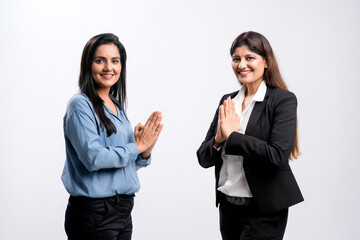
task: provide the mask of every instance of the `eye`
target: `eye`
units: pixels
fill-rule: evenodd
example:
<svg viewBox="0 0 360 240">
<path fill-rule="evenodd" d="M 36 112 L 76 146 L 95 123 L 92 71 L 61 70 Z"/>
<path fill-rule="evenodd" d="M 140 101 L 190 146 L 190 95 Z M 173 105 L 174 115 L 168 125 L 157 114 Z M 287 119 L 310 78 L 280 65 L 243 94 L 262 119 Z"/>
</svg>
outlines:
<svg viewBox="0 0 360 240">
<path fill-rule="evenodd" d="M 116 64 L 120 62 L 119 59 L 113 59 L 113 61 L 112 62 Z"/>
<path fill-rule="evenodd" d="M 246 59 L 249 61 L 252 61 L 250 60 L 256 59 L 254 57 L 250 56 L 249 55 Z"/>
<path fill-rule="evenodd" d="M 104 60 L 99 58 L 97 58 L 96 60 L 95 58 L 95 63 L 99 64 L 104 63 Z"/>
<path fill-rule="evenodd" d="M 238 58 L 234 58 L 233 57 L 232 62 L 236 63 L 240 61 L 240 59 Z"/>
</svg>

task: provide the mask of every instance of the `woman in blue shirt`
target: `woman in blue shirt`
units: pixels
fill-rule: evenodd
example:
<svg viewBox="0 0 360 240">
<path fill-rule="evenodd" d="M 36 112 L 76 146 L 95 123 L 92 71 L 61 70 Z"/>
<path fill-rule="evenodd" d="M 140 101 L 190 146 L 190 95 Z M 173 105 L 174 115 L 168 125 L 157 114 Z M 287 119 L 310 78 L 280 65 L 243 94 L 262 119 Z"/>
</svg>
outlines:
<svg viewBox="0 0 360 240">
<path fill-rule="evenodd" d="M 161 122 L 162 117 L 160 112 L 155 112 L 150 116 L 145 125 L 139 123 L 133 131 L 125 112 L 126 98 L 126 50 L 114 34 L 100 34 L 90 39 L 85 46 L 82 55 L 79 82 L 80 91 L 69 100 L 63 124 L 66 148 L 66 161 L 62 176 L 63 184 L 70 195 L 65 218 L 65 229 L 69 239 L 131 239 L 132 229 L 131 211 L 133 207 L 133 197 L 140 187 L 136 170 L 150 164 L 151 158 L 150 154 L 158 138 L 163 126 Z"/>
</svg>

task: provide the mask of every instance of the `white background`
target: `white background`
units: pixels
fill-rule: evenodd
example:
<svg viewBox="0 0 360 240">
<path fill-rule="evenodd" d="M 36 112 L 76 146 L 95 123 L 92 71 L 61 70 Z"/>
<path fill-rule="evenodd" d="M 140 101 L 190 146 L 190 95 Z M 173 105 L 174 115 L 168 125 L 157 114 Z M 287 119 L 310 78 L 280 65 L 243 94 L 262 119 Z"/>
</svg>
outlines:
<svg viewBox="0 0 360 240">
<path fill-rule="evenodd" d="M 152 165 L 138 172 L 143 187 L 137 195 L 133 216 L 134 228 L 133 239 L 170 239 L 174 240 L 199 239 L 215 240 L 220 238 L 218 223 L 218 210 L 215 206 L 214 185 L 214 169 L 203 169 L 197 164 L 196 151 L 203 140 L 219 101 L 223 94 L 237 90 L 238 84 L 231 70 L 229 48 L 234 38 L 244 31 L 255 30 L 266 36 L 272 45 L 282 73 L 289 87 L 298 97 L 298 117 L 302 157 L 291 164 L 306 201 L 291 208 L 285 239 L 297 240 L 312 239 L 360 239 L 359 147 L 360 123 L 359 107 L 360 2 L 355 0 L 253 1 L 196 1 L 192 0 L 170 1 L 128 1 L 0 0 L 0 7 L 0 150 L 0 239 L 60 240 L 66 238 L 63 227 L 64 215 L 68 197 L 60 179 L 65 157 L 62 121 L 68 99 L 77 91 L 81 52 L 88 39 L 99 33 L 111 32 L 119 36 L 128 53 L 128 114 L 133 125 L 145 121 L 153 110 L 162 110 L 165 127 L 154 152 Z"/>
</svg>

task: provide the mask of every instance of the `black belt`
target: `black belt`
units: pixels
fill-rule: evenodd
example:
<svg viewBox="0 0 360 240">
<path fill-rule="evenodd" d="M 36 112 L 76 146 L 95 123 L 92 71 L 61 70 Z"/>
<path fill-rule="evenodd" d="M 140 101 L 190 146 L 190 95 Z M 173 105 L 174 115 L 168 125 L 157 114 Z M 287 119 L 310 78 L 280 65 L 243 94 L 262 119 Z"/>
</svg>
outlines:
<svg viewBox="0 0 360 240">
<path fill-rule="evenodd" d="M 97 198 L 93 198 L 82 196 L 70 196 L 70 200 L 73 202 L 84 201 L 88 201 L 105 200 L 111 200 L 118 201 L 120 199 L 126 199 L 135 197 L 135 194 L 118 194 L 113 196 L 107 197 Z"/>
<path fill-rule="evenodd" d="M 221 192 L 219 192 L 223 195 L 227 202 L 234 204 L 234 205 L 243 206 L 249 205 L 252 199 L 253 198 L 245 197 L 238 197 L 230 196 Z"/>
</svg>

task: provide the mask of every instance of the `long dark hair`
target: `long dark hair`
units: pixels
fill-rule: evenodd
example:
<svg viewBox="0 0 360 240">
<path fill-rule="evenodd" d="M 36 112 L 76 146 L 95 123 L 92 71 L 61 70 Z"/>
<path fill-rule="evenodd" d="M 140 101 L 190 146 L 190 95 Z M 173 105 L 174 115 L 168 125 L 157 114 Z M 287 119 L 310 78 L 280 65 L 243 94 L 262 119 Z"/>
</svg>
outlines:
<svg viewBox="0 0 360 240">
<path fill-rule="evenodd" d="M 231 46 L 230 51 L 230 55 L 232 56 L 236 48 L 244 45 L 248 47 L 250 51 L 254 52 L 262 56 L 266 61 L 267 59 L 268 67 L 265 71 L 263 78 L 266 84 L 278 88 L 285 90 L 289 90 L 288 89 L 282 77 L 275 57 L 271 46 L 269 42 L 262 34 L 253 31 L 249 31 L 241 34 L 234 40 Z M 298 132 L 296 128 L 296 135 L 295 142 L 290 155 L 289 159 L 297 158 L 300 154 L 298 139 Z"/>
<path fill-rule="evenodd" d="M 96 84 L 93 78 L 91 69 L 94 55 L 98 47 L 102 45 L 111 43 L 117 46 L 120 55 L 121 69 L 121 73 L 119 79 L 116 84 L 111 87 L 109 93 L 112 98 L 114 102 L 120 109 L 125 111 L 126 107 L 126 61 L 127 57 L 126 52 L 124 47 L 116 35 L 109 33 L 100 34 L 93 37 L 87 42 L 83 50 L 81 61 L 81 66 L 79 80 L 79 87 L 82 93 L 83 93 L 89 98 L 93 105 L 94 109 L 100 120 L 100 125 L 102 129 L 106 128 L 107 136 L 109 136 L 117 131 L 115 126 L 111 120 L 105 115 L 104 105 L 103 101 L 97 93 L 96 88 Z"/>
</svg>

